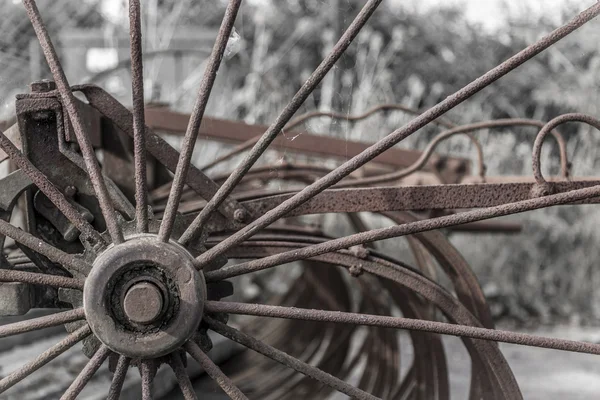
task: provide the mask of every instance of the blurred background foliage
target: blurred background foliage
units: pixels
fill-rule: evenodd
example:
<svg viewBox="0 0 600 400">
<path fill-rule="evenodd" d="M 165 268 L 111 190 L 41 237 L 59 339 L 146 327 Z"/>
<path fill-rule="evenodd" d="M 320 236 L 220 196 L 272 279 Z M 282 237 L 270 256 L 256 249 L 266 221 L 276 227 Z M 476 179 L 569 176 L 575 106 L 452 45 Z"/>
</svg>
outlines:
<svg viewBox="0 0 600 400">
<path fill-rule="evenodd" d="M 345 55 L 300 111 L 334 110 L 353 115 L 381 103 L 398 103 L 423 110 L 432 106 L 556 27 L 558 21 L 566 21 L 583 8 L 582 1 L 565 2 L 559 15 L 528 13 L 526 8 L 509 16 L 501 26 L 491 30 L 465 17 L 464 8 L 453 3 L 425 8 L 404 6 L 396 1 L 385 1 Z M 452 240 L 474 268 L 492 302 L 495 314 L 516 321 L 595 323 L 600 317 L 600 278 L 598 256 L 600 208 L 592 206 L 547 209 L 515 217 L 524 224 L 524 232 L 514 236 L 453 234 Z M 221 80 L 211 101 L 211 115 L 255 123 L 270 123 L 318 64 L 365 2 L 360 0 L 246 0 L 238 19 Z M 576 111 L 598 116 L 600 103 L 600 21 L 594 21 L 449 113 L 447 118 L 460 124 L 499 118 L 533 118 L 546 121 L 563 113 Z M 10 118 L 15 93 L 24 91 L 31 78 L 33 32 L 18 0 L 2 0 L 3 15 L 0 25 L 0 93 L 2 118 Z M 226 2 L 222 0 L 148 0 L 144 2 L 144 36 L 146 53 L 170 48 L 177 33 L 196 26 L 211 31 L 217 30 Z M 127 37 L 128 24 L 125 3 L 119 0 L 38 0 L 39 5 L 54 37 L 67 29 L 97 30 L 108 48 L 119 37 Z M 531 149 L 537 129 L 531 128 L 482 130 L 476 134 L 484 147 L 489 175 L 531 175 Z M 353 126 L 343 121 L 313 120 L 306 127 L 314 132 L 373 143 L 410 119 L 396 112 L 378 115 Z M 202 72 L 202 64 L 193 59 L 191 71 L 176 87 L 161 87 L 159 57 L 146 63 L 148 101 L 166 103 L 178 111 L 190 110 Z M 600 135 L 585 125 L 569 124 L 561 130 L 568 140 L 568 151 L 575 176 L 597 176 Z M 474 151 L 469 141 L 459 137 L 443 144 L 441 152 L 473 158 Z M 439 128 L 427 127 L 398 145 L 422 150 Z M 557 149 L 548 144 L 542 156 L 545 172 L 558 173 Z M 70 76 L 71 83 L 82 83 L 79 76 Z"/>
</svg>

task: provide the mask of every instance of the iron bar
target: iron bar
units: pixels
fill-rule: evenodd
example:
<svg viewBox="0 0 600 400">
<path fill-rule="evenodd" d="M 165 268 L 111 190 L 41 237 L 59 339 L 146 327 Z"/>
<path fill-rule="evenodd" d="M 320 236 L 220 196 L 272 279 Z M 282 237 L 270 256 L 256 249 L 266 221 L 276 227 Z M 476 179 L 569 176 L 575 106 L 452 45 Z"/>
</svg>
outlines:
<svg viewBox="0 0 600 400">
<path fill-rule="evenodd" d="M 230 0 L 211 54 L 208 61 L 205 71 L 188 125 L 181 149 L 180 156 L 167 203 L 158 235 L 160 240 L 165 242 L 169 240 L 175 219 L 193 152 L 204 113 L 231 33 L 242 0 Z M 219 189 L 214 196 L 218 196 Z"/>
<path fill-rule="evenodd" d="M 111 199 L 91 142 L 84 130 L 84 125 L 76 105 L 76 100 L 72 92 L 61 64 L 38 9 L 35 0 L 24 0 L 22 1 L 40 44 L 57 86 L 64 107 L 71 122 L 85 161 L 86 168 L 94 189 L 111 238 L 115 244 L 122 243 L 124 240 Z"/>
<path fill-rule="evenodd" d="M 541 168 L 541 151 L 544 140 L 548 133 L 552 131 L 560 125 L 569 122 L 582 122 L 594 127 L 600 131 L 600 119 L 588 115 L 577 113 L 572 113 L 570 114 L 565 114 L 555 118 L 547 123 L 538 134 L 534 143 L 532 156 L 533 172 L 535 179 L 538 184 L 547 184 L 547 182 L 542 175 Z"/>
<path fill-rule="evenodd" d="M 91 269 L 91 265 L 84 260 L 74 255 L 66 253 L 59 249 L 50 245 L 42 240 L 25 231 L 20 229 L 1 219 L 0 220 L 0 234 L 11 238 L 17 242 L 46 257 L 52 261 L 74 271 L 86 273 Z"/>
<path fill-rule="evenodd" d="M 107 400 L 119 400 L 122 389 L 129 367 L 131 360 L 130 358 L 120 355 L 117 364 L 111 384 L 107 398 Z"/>
<path fill-rule="evenodd" d="M 185 368 L 181 359 L 180 354 L 173 354 L 171 358 L 169 363 L 174 373 L 183 396 L 184 400 L 197 400 L 198 398 L 191 382 L 188 374 Z"/>
<path fill-rule="evenodd" d="M 40 171 L 33 165 L 5 135 L 1 130 L 0 133 L 0 146 L 10 158 L 48 198 L 81 233 L 84 239 L 91 239 L 98 243 L 104 243 L 104 239 L 70 202 L 67 199 L 63 193 Z"/>
<path fill-rule="evenodd" d="M 206 282 L 225 279 L 244 274 L 259 271 L 289 262 L 306 259 L 319 255 L 363 244 L 391 238 L 403 236 L 489 219 L 557 205 L 571 203 L 577 201 L 600 196 L 600 185 L 587 188 L 574 190 L 566 193 L 562 193 L 498 206 L 475 210 L 388 227 L 351 235 L 341 238 L 270 256 L 261 259 L 235 265 L 218 270 L 205 273 Z"/>
<path fill-rule="evenodd" d="M 138 233 L 146 233 L 148 230 L 148 196 L 146 166 L 146 142 L 145 123 L 144 84 L 143 67 L 142 36 L 141 17 L 140 0 L 129 0 L 130 38 L 131 69 L 132 83 L 133 117 L 134 145 L 135 183 L 136 217 L 136 228 Z"/>
<path fill-rule="evenodd" d="M 153 385 L 155 376 L 155 367 L 151 364 L 154 361 L 150 360 L 141 361 L 140 370 L 141 380 L 142 396 L 142 400 L 153 400 L 154 393 L 154 389 Z"/>
<path fill-rule="evenodd" d="M 580 27 L 600 13 L 600 1 L 581 13 L 570 22 L 557 29 L 534 44 L 528 47 L 436 105 L 409 123 L 390 134 L 314 183 L 305 188 L 297 194 L 274 209 L 263 215 L 216 246 L 201 255 L 197 258 L 199 268 L 213 260 L 228 249 L 246 239 L 283 216 L 329 187 L 333 185 L 380 154 L 468 99 L 481 90 L 491 84 Z M 196 219 L 201 220 L 202 211 Z M 208 209 L 208 204 L 204 211 Z"/>
<path fill-rule="evenodd" d="M 0 393 L 4 392 L 42 367 L 54 359 L 91 334 L 91 330 L 87 324 L 68 335 L 65 339 L 64 339 L 41 354 L 37 358 L 21 367 L 7 376 L 0 380 Z"/>
<path fill-rule="evenodd" d="M 184 348 L 200 365 L 204 370 L 221 388 L 232 400 L 248 400 L 246 396 L 235 385 L 219 368 L 201 349 L 197 344 L 189 340 L 184 346 Z"/>
<path fill-rule="evenodd" d="M 243 160 L 233 171 L 214 196 L 186 230 L 178 241 L 184 245 L 196 237 L 211 215 L 229 195 L 248 171 L 293 116 L 346 50 L 383 0 L 369 0 L 345 32 L 329 54 L 321 63 L 296 94 L 261 138 Z"/>
<path fill-rule="evenodd" d="M 50 315 L 4 325 L 0 326 L 0 338 L 3 338 L 28 332 L 47 328 L 85 319 L 85 312 L 83 308 L 77 308 L 79 309 L 70 310 Z"/>
<path fill-rule="evenodd" d="M 421 331 L 461 337 L 465 337 L 543 348 L 581 353 L 600 355 L 600 344 L 544 337 L 535 335 L 499 330 L 416 319 L 352 313 L 335 311 L 315 310 L 257 304 L 252 304 L 225 302 L 207 301 L 205 308 L 207 312 L 249 315 L 265 317 L 348 324 Z"/>
<path fill-rule="evenodd" d="M 107 358 L 109 356 L 110 352 L 109 348 L 105 345 L 101 345 L 92 358 L 88 361 L 86 365 L 65 393 L 61 396 L 61 400 L 75 400 Z"/>
<path fill-rule="evenodd" d="M 212 330 L 244 346 L 278 362 L 296 371 L 314 379 L 332 388 L 353 398 L 374 400 L 378 398 L 371 395 L 317 368 L 311 366 L 246 334 L 209 317 L 205 316 L 205 320 Z"/>
<path fill-rule="evenodd" d="M 79 290 L 83 290 L 84 282 L 78 279 L 60 276 L 37 273 L 0 269 L 0 282 L 18 282 L 27 283 L 35 285 L 47 286 L 59 288 L 69 288 Z"/>
</svg>

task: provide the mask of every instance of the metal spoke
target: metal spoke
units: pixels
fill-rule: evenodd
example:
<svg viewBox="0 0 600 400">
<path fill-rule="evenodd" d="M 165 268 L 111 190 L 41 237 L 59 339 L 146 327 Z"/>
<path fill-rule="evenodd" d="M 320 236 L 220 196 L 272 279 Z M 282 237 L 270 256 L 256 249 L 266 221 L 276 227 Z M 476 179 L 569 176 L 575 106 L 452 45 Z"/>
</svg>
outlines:
<svg viewBox="0 0 600 400">
<path fill-rule="evenodd" d="M 185 400 L 197 400 L 198 398 L 195 392 L 187 372 L 180 357 L 180 354 L 174 354 L 171 358 L 169 363 L 174 372 L 175 375 L 183 396 Z"/>
<path fill-rule="evenodd" d="M 88 362 L 84 368 L 64 394 L 61 396 L 61 400 L 75 400 L 94 375 L 104 362 L 111 352 L 108 347 L 104 345 L 101 345 L 92 358 Z"/>
<path fill-rule="evenodd" d="M 208 61 L 205 72 L 188 125 L 182 145 L 181 153 L 165 210 L 159 232 L 159 239 L 165 242 L 169 240 L 177 212 L 182 193 L 202 119 L 230 36 L 242 0 L 230 0 L 211 54 Z"/>
<path fill-rule="evenodd" d="M 60 276 L 37 273 L 26 272 L 14 270 L 8 270 L 0 269 L 0 282 L 19 282 L 32 284 L 34 285 L 47 286 L 59 288 L 68 288 L 80 290 L 83 290 L 84 282 L 78 279 Z"/>
<path fill-rule="evenodd" d="M 40 355 L 34 360 L 28 363 L 17 370 L 11 373 L 0 381 L 0 393 L 4 392 L 42 367 L 66 351 L 80 341 L 91 334 L 91 330 L 87 324 L 68 335 L 65 339 L 64 339 Z"/>
<path fill-rule="evenodd" d="M 124 241 L 121 229 L 117 221 L 117 217 L 111 201 L 110 196 L 94 151 L 90 138 L 85 134 L 83 122 L 76 105 L 76 100 L 72 92 L 61 64 L 34 0 L 22 0 L 23 4 L 26 10 L 54 78 L 64 106 L 71 122 L 78 142 L 82 152 L 87 171 L 94 189 L 110 235 L 114 243 L 118 244 Z"/>
<path fill-rule="evenodd" d="M 91 269 L 91 265 L 74 255 L 66 253 L 59 249 L 52 246 L 40 239 L 20 229 L 1 219 L 0 220 L 0 234 L 11 238 L 17 242 L 46 257 L 52 261 L 74 271 L 87 273 Z"/>
<path fill-rule="evenodd" d="M 154 390 L 153 386 L 155 375 L 155 367 L 150 363 L 153 361 L 142 361 L 142 362 L 139 368 L 141 377 L 142 400 L 152 400 L 154 396 Z"/>
<path fill-rule="evenodd" d="M 329 54 L 321 63 L 300 89 L 265 133 L 243 160 L 234 170 L 215 195 L 206 205 L 180 238 L 180 243 L 186 244 L 197 236 L 200 230 L 206 223 L 211 215 L 231 193 L 239 182 L 293 116 L 346 50 L 383 0 L 369 0 L 345 32 Z"/>
<path fill-rule="evenodd" d="M 71 310 L 28 320 L 5 325 L 0 326 L 0 338 L 3 338 L 28 332 L 61 325 L 79 320 L 85 319 L 85 313 L 83 308 L 79 308 L 77 309 Z"/>
<path fill-rule="evenodd" d="M 148 198 L 146 168 L 146 150 L 144 89 L 143 72 L 142 38 L 141 19 L 140 0 L 129 0 L 131 66 L 132 86 L 133 110 L 134 147 L 135 181 L 136 219 L 136 225 L 138 233 L 146 233 L 148 230 Z"/>
<path fill-rule="evenodd" d="M 582 342 L 570 340 L 551 338 L 528 334 L 432 321 L 406 318 L 321 310 L 315 310 L 257 304 L 252 304 L 208 301 L 205 305 L 205 309 L 209 312 L 248 315 L 277 318 L 312 321 L 338 323 L 420 331 L 448 335 L 478 339 L 566 351 L 600 355 L 600 344 Z"/>
<path fill-rule="evenodd" d="M 404 126 L 393 132 L 364 151 L 343 164 L 322 178 L 318 180 L 272 210 L 266 213 L 252 223 L 234 234 L 197 258 L 199 268 L 213 260 L 228 249 L 246 239 L 278 219 L 339 181 L 377 156 L 471 97 L 476 93 L 505 75 L 580 27 L 600 13 L 600 1 L 580 14 L 570 22 L 564 25 L 525 49 L 439 103 Z M 197 222 L 211 203 L 195 218 Z M 222 189 L 227 185 L 223 184 Z"/>
<path fill-rule="evenodd" d="M 118 360 L 114 375 L 111 384 L 107 398 L 107 400 L 118 400 L 130 365 L 131 359 L 127 357 L 121 355 Z"/>
<path fill-rule="evenodd" d="M 339 239 L 335 239 L 286 252 L 239 264 L 206 273 L 205 277 L 207 282 L 222 280 L 236 276 L 262 270 L 293 261 L 301 260 L 367 243 L 429 231 L 518 213 L 564 204 L 572 203 L 577 201 L 600 196 L 600 185 L 572 191 L 498 206 L 475 210 L 393 226 L 351 235 Z"/>
<path fill-rule="evenodd" d="M 101 236 L 93 227 L 67 199 L 63 193 L 40 171 L 29 161 L 5 135 L 0 129 L 0 146 L 10 158 L 29 178 L 80 232 L 85 239 L 92 239 L 97 243 L 103 243 L 104 239 Z"/>
<path fill-rule="evenodd" d="M 377 398 L 321 370 L 299 360 L 256 339 L 209 317 L 205 316 L 205 320 L 209 325 L 212 330 L 222 335 L 286 366 L 318 381 L 332 388 L 353 398 L 373 400 Z"/>
<path fill-rule="evenodd" d="M 196 343 L 189 341 L 184 345 L 184 348 L 200 365 L 204 370 L 221 388 L 232 400 L 248 400 L 247 398 L 223 372 L 219 368 L 200 348 Z"/>
</svg>

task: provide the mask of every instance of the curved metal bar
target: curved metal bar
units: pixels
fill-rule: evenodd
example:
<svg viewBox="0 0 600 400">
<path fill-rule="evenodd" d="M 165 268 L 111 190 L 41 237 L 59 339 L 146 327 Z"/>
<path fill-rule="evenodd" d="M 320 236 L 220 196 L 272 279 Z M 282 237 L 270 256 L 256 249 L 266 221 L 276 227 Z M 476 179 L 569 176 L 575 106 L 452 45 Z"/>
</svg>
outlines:
<svg viewBox="0 0 600 400">
<path fill-rule="evenodd" d="M 179 239 L 180 243 L 185 245 L 197 236 L 212 214 L 234 189 L 243 177 L 273 141 L 288 122 L 346 50 L 381 3 L 383 0 L 368 0 L 356 17 L 328 55 L 315 70 L 265 133 L 243 160 L 232 172 L 230 176 Z"/>
<path fill-rule="evenodd" d="M 263 215 L 216 246 L 197 257 L 197 266 L 201 268 L 232 247 L 256 233 L 261 229 L 267 226 L 336 183 L 377 156 L 465 101 L 481 90 L 499 79 L 563 38 L 600 14 L 600 2 L 597 3 L 581 13 L 569 22 L 520 52 L 436 105 L 409 123 L 390 134 L 314 183 L 308 186 L 296 195 L 283 203 L 279 206 Z M 205 222 L 201 217 L 197 221 Z"/>
<path fill-rule="evenodd" d="M 485 181 L 485 176 L 486 168 L 484 162 L 484 156 L 482 147 L 479 141 L 473 135 L 461 130 L 460 127 L 441 133 L 434 138 L 429 144 L 419 159 L 412 165 L 402 170 L 396 172 L 352 180 L 346 182 L 342 181 L 334 186 L 336 188 L 351 187 L 375 184 L 397 180 L 401 179 L 419 170 L 425 166 L 439 144 L 444 141 L 458 134 L 466 134 L 475 146 L 477 153 L 478 174 L 482 182 Z"/>
<path fill-rule="evenodd" d="M 165 210 L 158 235 L 159 240 L 167 242 L 171 235 L 183 189 L 191 161 L 201 122 L 225 51 L 242 0 L 229 0 L 225 15 L 222 21 L 214 47 L 209 58 L 188 125 L 186 133 L 181 146 L 180 156 Z M 219 189 L 213 198 L 218 197 Z M 219 203 L 215 209 L 221 204 Z"/>
<path fill-rule="evenodd" d="M 71 122 L 85 161 L 86 168 L 95 192 L 110 235 L 115 244 L 122 243 L 124 239 L 113 205 L 90 139 L 84 129 L 82 118 L 76 105 L 76 101 L 47 30 L 34 0 L 23 0 L 22 2 L 33 27 L 56 83 L 63 104 Z"/>
<path fill-rule="evenodd" d="M 388 261 L 374 254 L 357 259 L 356 255 L 347 251 L 323 254 L 310 258 L 314 260 L 321 261 L 331 266 L 341 266 L 347 268 L 354 275 L 366 272 L 382 278 L 381 282 L 390 293 L 395 293 L 399 285 L 418 294 L 430 302 L 446 315 L 451 322 L 464 325 L 481 326 L 481 322 L 456 298 L 434 282 L 423 276 L 420 272 L 409 266 L 397 261 Z M 517 398 L 518 389 L 509 367 L 498 348 L 495 344 L 464 339 L 465 346 L 469 352 L 474 363 L 482 368 L 478 373 L 486 374 L 490 381 L 485 386 L 494 387 L 502 392 L 500 398 Z M 283 254 L 302 251 L 308 243 L 294 242 L 256 242 L 248 241 L 238 248 L 241 257 L 260 258 L 264 257 L 268 254 Z M 249 273 L 255 271 L 245 271 Z"/>
<path fill-rule="evenodd" d="M 600 130 L 600 119 L 585 114 L 575 113 L 571 113 L 569 114 L 565 114 L 555 118 L 547 123 L 538 134 L 534 143 L 532 156 L 533 172 L 535 179 L 538 184 L 544 185 L 548 183 L 544 178 L 541 171 L 541 151 L 544 140 L 548 133 L 552 131 L 560 125 L 569 122 L 581 122 L 592 126 L 599 130 Z"/>
<path fill-rule="evenodd" d="M 399 104 L 381 104 L 359 115 L 350 115 L 333 111 L 327 112 L 310 112 L 299 116 L 293 120 L 282 129 L 282 131 L 291 130 L 310 119 L 320 117 L 328 117 L 334 119 L 342 119 L 351 122 L 356 122 L 367 118 L 379 112 L 383 112 L 393 110 L 398 110 L 410 114 L 418 116 L 421 112 L 415 109 Z M 209 163 L 203 166 L 201 170 L 205 171 L 224 161 L 229 159 L 245 150 L 249 149 L 257 143 L 261 136 L 256 136 L 236 146 L 224 155 L 218 157 Z M 455 124 L 441 120 L 436 120 L 431 123 L 451 129 Z"/>
<path fill-rule="evenodd" d="M 438 145 L 449 138 L 458 134 L 462 134 L 484 129 L 514 126 L 526 126 L 543 127 L 547 124 L 541 121 L 532 119 L 499 119 L 458 126 L 441 133 L 430 142 L 420 158 L 412 165 L 402 170 L 391 173 L 339 183 L 334 187 L 351 187 L 381 183 L 398 180 L 403 178 L 423 168 L 434 153 Z M 558 131 L 551 129 L 550 132 L 556 140 L 559 148 L 561 168 L 561 175 L 564 179 L 568 179 L 569 175 L 569 165 L 565 139 Z M 479 178 L 485 182 L 485 174 L 486 170 L 483 151 L 481 145 L 477 139 L 471 135 L 468 136 L 477 149 Z"/>
<path fill-rule="evenodd" d="M 13 323 L 0 326 L 0 338 L 3 338 L 28 332 L 47 328 L 85 319 L 85 312 L 83 308 L 80 308 L 71 310 L 41 317 Z"/>
</svg>

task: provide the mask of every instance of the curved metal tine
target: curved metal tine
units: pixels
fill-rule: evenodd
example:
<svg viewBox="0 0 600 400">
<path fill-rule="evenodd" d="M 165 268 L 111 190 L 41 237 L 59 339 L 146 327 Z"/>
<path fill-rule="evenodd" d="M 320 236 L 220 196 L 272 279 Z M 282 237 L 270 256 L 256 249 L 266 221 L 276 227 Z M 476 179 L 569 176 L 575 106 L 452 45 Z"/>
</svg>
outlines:
<svg viewBox="0 0 600 400">
<path fill-rule="evenodd" d="M 72 124 L 78 142 L 82 152 L 87 171 L 95 192 L 112 241 L 116 244 L 124 242 L 122 231 L 118 222 L 102 172 L 89 137 L 85 133 L 82 120 L 76 105 L 76 100 L 72 92 L 61 64 L 34 0 L 22 0 L 23 4 L 39 41 L 48 64 L 51 70 L 67 114 Z"/>
<path fill-rule="evenodd" d="M 202 210 L 180 238 L 178 242 L 185 244 L 194 239 L 212 214 L 235 188 L 239 182 L 293 116 L 333 66 L 346 50 L 383 0 L 369 0 L 345 32 L 329 54 L 321 63 L 296 94 L 240 164 L 235 169 L 213 197 Z"/>
<path fill-rule="evenodd" d="M 237 303 L 208 301 L 205 306 L 207 312 L 249 315 L 265 317 L 336 323 L 421 331 L 426 332 L 515 344 L 558 350 L 600 355 L 600 344 L 544 337 L 536 335 L 447 323 L 434 321 L 405 318 L 333 311 L 301 309 L 297 308 L 256 304 Z"/>
<path fill-rule="evenodd" d="M 85 313 L 83 308 L 79 308 L 77 309 L 61 312 L 46 316 L 13 323 L 0 326 L 0 338 L 3 338 L 28 332 L 47 328 L 85 319 Z"/>
<path fill-rule="evenodd" d="M 173 370 L 184 399 L 187 400 L 197 400 L 198 398 L 196 394 L 187 372 L 185 368 L 181 359 L 181 354 L 177 353 L 172 355 L 169 362 L 170 365 Z"/>
<path fill-rule="evenodd" d="M 333 119 L 341 119 L 347 122 L 356 122 L 367 118 L 376 113 L 397 110 L 410 114 L 418 116 L 422 112 L 399 104 L 380 104 L 359 115 L 349 115 L 345 113 L 341 113 L 332 111 L 318 112 L 310 112 L 299 116 L 287 124 L 283 129 L 283 131 L 291 130 L 312 118 L 325 117 Z M 229 159 L 245 150 L 250 149 L 262 136 L 256 136 L 236 146 L 228 152 L 216 158 L 201 168 L 204 172 L 220 163 Z M 456 126 L 454 123 L 442 120 L 436 120 L 432 122 L 440 126 L 450 129 Z"/>
<path fill-rule="evenodd" d="M 254 338 L 209 317 L 205 316 L 205 320 L 212 330 L 224 336 L 282 364 L 296 371 L 312 378 L 332 388 L 353 398 L 374 400 L 378 398 L 369 394 L 317 368 L 311 366 Z"/>
<path fill-rule="evenodd" d="M 152 365 L 152 361 L 142 361 L 140 367 L 141 382 L 142 394 L 142 400 L 152 400 L 154 397 L 154 389 L 153 385 L 156 372 L 156 369 L 154 365 Z"/>
<path fill-rule="evenodd" d="M 4 392 L 42 367 L 66 351 L 84 338 L 91 334 L 91 330 L 87 324 L 68 335 L 65 339 L 64 339 L 41 354 L 34 360 L 26 364 L 17 370 L 11 373 L 0 381 L 0 393 Z"/>
<path fill-rule="evenodd" d="M 92 239 L 97 243 L 103 243 L 104 239 L 70 202 L 67 199 L 63 193 L 55 187 L 53 183 L 23 155 L 21 151 L 7 138 L 0 129 L 0 146 L 10 158 L 48 198 L 60 211 L 81 233 L 84 238 Z"/>
<path fill-rule="evenodd" d="M 131 361 L 131 359 L 127 357 L 121 355 L 118 360 L 114 375 L 111 384 L 107 398 L 107 400 L 118 400 L 120 396 L 122 389 Z"/>
<path fill-rule="evenodd" d="M 228 42 L 242 0 L 229 0 L 228 6 L 216 39 L 213 50 L 209 58 L 189 122 L 183 142 L 177 167 L 159 231 L 159 239 L 165 242 L 169 240 L 172 230 L 190 164 L 202 119 Z"/>
<path fill-rule="evenodd" d="M 600 2 L 596 3 L 569 22 L 520 52 L 436 105 L 407 124 L 393 132 L 314 183 L 305 188 L 297 194 L 270 211 L 264 214 L 253 222 L 201 255 L 197 259 L 197 266 L 201 268 L 224 252 L 252 235 L 336 183 L 377 156 L 471 97 L 478 92 L 538 54 L 600 14 Z M 201 212 L 195 220 L 200 220 Z M 209 210 L 207 205 L 202 212 Z M 227 185 L 223 184 L 222 189 Z"/>
<path fill-rule="evenodd" d="M 58 288 L 67 288 L 79 290 L 83 290 L 84 286 L 84 281 L 78 279 L 60 276 L 46 274 L 26 272 L 22 271 L 0 269 L 0 282 L 19 282 L 33 284 L 33 285 L 48 286 Z"/>
<path fill-rule="evenodd" d="M 10 238 L 38 253 L 45 256 L 53 262 L 64 266 L 75 271 L 83 272 L 87 273 L 91 269 L 91 265 L 85 261 L 71 254 L 69 254 L 49 244 L 25 231 L 20 229 L 1 219 L 0 220 L 0 234 Z"/>
<path fill-rule="evenodd" d="M 111 352 L 107 346 L 101 344 L 101 346 L 87 363 L 86 365 L 65 393 L 61 396 L 60 400 L 75 400 L 107 358 Z"/>
<path fill-rule="evenodd" d="M 131 57 L 131 65 L 133 112 L 134 148 L 135 180 L 136 220 L 136 228 L 138 233 L 146 233 L 148 230 L 148 196 L 146 166 L 146 152 L 144 88 L 142 45 L 142 36 L 141 19 L 140 0 L 129 0 L 130 35 L 131 41 L 130 49 Z"/>
<path fill-rule="evenodd" d="M 230 399 L 237 400 L 249 400 L 235 385 L 219 368 L 201 349 L 196 343 L 189 341 L 184 346 L 184 348 L 200 365 L 205 371 L 221 388 L 229 397 Z"/>
</svg>

